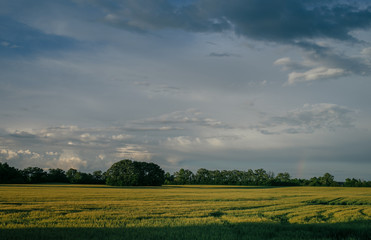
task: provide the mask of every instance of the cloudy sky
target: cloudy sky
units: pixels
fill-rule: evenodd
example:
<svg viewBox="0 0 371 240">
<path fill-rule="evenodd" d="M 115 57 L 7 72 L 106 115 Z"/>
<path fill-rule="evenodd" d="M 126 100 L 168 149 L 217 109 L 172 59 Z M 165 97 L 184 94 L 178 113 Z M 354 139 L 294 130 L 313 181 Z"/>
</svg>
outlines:
<svg viewBox="0 0 371 240">
<path fill-rule="evenodd" d="M 184 168 L 194 171 L 200 168 L 245 170 L 262 168 L 276 173 L 288 171 L 293 177 L 308 178 L 330 172 L 338 180 L 353 177 L 371 181 L 371 1 L 319 0 L 126 0 L 114 1 L 100 0 L 1 0 L 0 6 L 0 161 L 21 169 L 30 166 L 68 169 L 72 167 L 85 172 L 108 169 L 114 162 L 126 158 L 157 163 L 165 170 L 171 172 Z"/>
</svg>

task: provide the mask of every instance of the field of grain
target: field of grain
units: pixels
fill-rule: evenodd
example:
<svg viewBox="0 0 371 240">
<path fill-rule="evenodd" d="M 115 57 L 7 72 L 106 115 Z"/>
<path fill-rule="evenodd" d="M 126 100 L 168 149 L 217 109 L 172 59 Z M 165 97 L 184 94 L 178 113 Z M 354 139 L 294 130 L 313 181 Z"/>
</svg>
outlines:
<svg viewBox="0 0 371 240">
<path fill-rule="evenodd" d="M 0 239 L 52 239 L 84 239 L 242 239 L 371 239 L 371 188 L 300 187 L 273 187 L 213 186 L 174 186 L 152 187 L 129 187 L 125 188 L 94 185 L 0 185 Z"/>
</svg>

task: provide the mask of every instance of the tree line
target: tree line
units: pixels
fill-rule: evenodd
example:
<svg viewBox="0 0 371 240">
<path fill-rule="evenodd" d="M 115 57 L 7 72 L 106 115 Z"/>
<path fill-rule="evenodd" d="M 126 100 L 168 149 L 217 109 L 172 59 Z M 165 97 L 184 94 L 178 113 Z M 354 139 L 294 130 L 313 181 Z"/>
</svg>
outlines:
<svg viewBox="0 0 371 240">
<path fill-rule="evenodd" d="M 290 174 L 286 172 L 275 175 L 273 172 L 268 172 L 263 169 L 250 170 L 245 171 L 235 170 L 209 170 L 202 168 L 195 173 L 187 169 L 181 169 L 172 175 L 170 173 L 166 173 L 165 178 L 165 184 L 177 184 L 181 185 L 186 184 L 197 184 L 220 185 L 243 185 L 266 186 L 334 186 L 357 187 L 371 187 L 371 181 L 366 181 L 359 179 L 351 178 L 353 179 L 347 178 L 345 182 L 338 182 L 334 180 L 334 176 L 329 173 L 325 173 L 322 177 L 314 177 L 307 179 L 291 178 Z"/>
<path fill-rule="evenodd" d="M 0 183 L 6 183 L 10 184 L 15 183 L 69 183 L 80 184 L 105 184 L 105 177 L 102 171 L 95 171 L 92 173 L 84 173 L 71 168 L 67 171 L 57 168 L 46 171 L 41 168 L 37 167 L 28 167 L 22 170 L 10 166 L 6 163 L 0 163 Z"/>
<path fill-rule="evenodd" d="M 61 183 L 84 184 L 104 184 L 116 186 L 159 186 L 164 184 L 171 185 L 199 184 L 216 185 L 243 185 L 266 186 L 334 186 L 357 187 L 371 187 L 371 182 L 353 178 L 347 178 L 345 182 L 336 182 L 333 175 L 326 173 L 320 177 L 313 177 L 309 179 L 305 179 L 291 178 L 290 174 L 286 172 L 277 174 L 261 169 L 243 171 L 237 170 L 208 170 L 204 168 L 198 169 L 195 174 L 190 170 L 183 168 L 172 174 L 164 172 L 157 164 L 144 162 L 139 162 L 126 159 L 115 163 L 105 172 L 99 170 L 92 173 L 84 173 L 72 168 L 66 171 L 58 168 L 45 170 L 38 167 L 30 167 L 20 170 L 10 166 L 6 163 L 0 163 L 0 183 Z"/>
<path fill-rule="evenodd" d="M 38 167 L 30 167 L 20 170 L 10 166 L 6 163 L 0 163 L 0 183 L 7 183 L 9 184 L 16 183 L 20 184 L 25 183 L 33 184 L 34 183 L 60 183 L 83 184 L 104 184 L 116 186 L 159 186 L 165 183 L 165 172 L 157 165 L 153 163 L 141 162 L 133 161 L 126 159 L 113 164 L 105 173 L 99 170 L 92 173 L 84 173 L 72 168 L 70 168 L 67 172 L 59 168 L 44 170 Z"/>
</svg>

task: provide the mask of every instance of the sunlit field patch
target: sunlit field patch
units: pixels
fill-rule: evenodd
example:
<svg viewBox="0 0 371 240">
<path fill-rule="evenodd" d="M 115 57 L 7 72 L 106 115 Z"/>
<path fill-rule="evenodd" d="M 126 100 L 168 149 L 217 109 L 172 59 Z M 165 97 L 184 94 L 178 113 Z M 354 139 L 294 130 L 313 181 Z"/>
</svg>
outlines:
<svg viewBox="0 0 371 240">
<path fill-rule="evenodd" d="M 257 230 L 245 232 L 253 224 L 277 232 L 276 228 L 289 230 L 303 231 L 303 239 L 309 239 L 314 235 L 307 235 L 306 229 L 319 227 L 331 230 L 323 239 L 332 239 L 331 226 L 340 226 L 334 230 L 338 234 L 345 234 L 343 238 L 333 239 L 361 239 L 370 233 L 371 209 L 371 188 L 295 187 L 276 187 L 272 188 L 262 187 L 208 186 L 174 186 L 152 187 L 115 187 L 96 185 L 41 185 L 0 185 L 0 239 L 22 239 L 22 229 L 28 230 L 23 234 L 34 232 L 35 236 L 41 238 L 52 229 L 64 229 L 78 235 L 75 239 L 86 239 L 87 235 L 93 239 L 100 235 L 91 236 L 87 233 L 80 236 L 78 230 L 85 231 L 89 229 L 100 232 L 104 229 L 111 232 L 101 234 L 113 234 L 111 239 L 120 239 L 120 237 L 147 238 L 163 238 L 162 231 L 182 231 L 187 228 L 192 228 L 196 232 L 204 228 L 214 229 L 209 238 L 240 237 L 246 234 L 254 237 Z M 65 235 L 60 233 L 60 239 L 68 239 L 73 235 Z M 138 229 L 146 229 L 145 233 L 136 235 Z M 272 231 L 273 237 L 290 236 L 283 233 L 276 236 Z M 263 239 L 261 234 L 257 234 L 255 239 Z M 221 229 L 226 232 L 215 235 Z M 116 232 L 124 229 L 123 233 Z M 219 230 L 214 230 L 217 225 Z M 348 229 L 345 233 L 342 229 Z M 298 237 L 294 234 L 293 239 Z"/>
</svg>

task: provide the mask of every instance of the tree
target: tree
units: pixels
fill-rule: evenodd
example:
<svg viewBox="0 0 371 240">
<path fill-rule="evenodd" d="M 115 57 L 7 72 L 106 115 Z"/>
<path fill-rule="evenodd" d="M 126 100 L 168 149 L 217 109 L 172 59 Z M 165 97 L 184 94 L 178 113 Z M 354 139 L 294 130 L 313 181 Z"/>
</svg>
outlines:
<svg viewBox="0 0 371 240">
<path fill-rule="evenodd" d="M 24 183 L 25 181 L 21 171 L 13 167 L 11 167 L 6 163 L 1 163 L 0 161 L 0 183 Z"/>
<path fill-rule="evenodd" d="M 25 169 L 22 172 L 25 178 L 27 183 L 39 183 L 46 182 L 47 180 L 47 173 L 42 169 L 38 167 L 29 167 Z"/>
<path fill-rule="evenodd" d="M 99 171 L 94 171 L 92 175 L 93 179 L 93 182 L 97 184 L 104 184 L 105 182 L 105 176 L 102 172 L 101 170 L 97 170 Z"/>
<path fill-rule="evenodd" d="M 192 184 L 194 179 L 194 175 L 191 170 L 181 168 L 179 171 L 174 173 L 174 180 L 175 184 Z"/>
<path fill-rule="evenodd" d="M 233 170 L 231 171 L 230 172 L 228 182 L 229 185 L 241 185 L 242 172 L 238 170 Z"/>
<path fill-rule="evenodd" d="M 134 161 L 133 163 L 136 170 L 139 174 L 138 184 L 136 185 L 145 186 L 159 186 L 163 184 L 165 180 L 165 174 L 164 172 L 157 164 L 144 162 L 138 162 Z"/>
<path fill-rule="evenodd" d="M 241 184 L 244 185 L 253 185 L 255 182 L 255 175 L 253 171 L 254 170 L 248 169 L 248 171 L 243 172 L 242 176 L 241 177 Z"/>
<path fill-rule="evenodd" d="M 291 178 L 290 174 L 286 172 L 282 173 L 278 173 L 274 180 L 274 185 L 283 186 L 296 185 L 291 181 L 290 177 Z"/>
<path fill-rule="evenodd" d="M 255 184 L 259 186 L 260 185 L 266 185 L 268 184 L 271 177 L 270 174 L 269 174 L 263 169 L 258 169 L 254 171 L 255 179 Z"/>
<path fill-rule="evenodd" d="M 113 164 L 107 171 L 106 176 L 106 184 L 116 186 L 133 186 L 138 185 L 139 175 L 138 171 L 136 171 L 133 162 L 130 160 L 126 159 Z"/>
<path fill-rule="evenodd" d="M 168 172 L 166 172 L 165 177 L 165 181 L 164 183 L 168 185 L 171 184 L 175 183 L 174 182 L 174 176 L 172 175 Z"/>
<path fill-rule="evenodd" d="M 280 182 L 289 182 L 290 180 L 290 174 L 286 172 L 284 173 L 278 173 L 276 177 L 276 179 Z"/>
<path fill-rule="evenodd" d="M 196 183 L 199 184 L 211 184 L 212 182 L 210 171 L 204 168 L 200 168 L 202 169 L 198 169 L 198 171 L 196 173 L 194 178 Z"/>
<path fill-rule="evenodd" d="M 212 183 L 217 185 L 219 184 L 223 184 L 223 182 L 224 182 L 222 173 L 218 170 L 214 170 L 210 172 L 211 180 Z"/>
<path fill-rule="evenodd" d="M 133 161 L 128 159 L 125 159 L 113 164 L 106 172 L 106 184 L 110 185 L 119 186 L 158 186 L 163 184 L 165 180 L 165 173 L 157 164 L 151 163 Z"/>
<path fill-rule="evenodd" d="M 77 171 L 76 169 L 70 168 L 66 173 L 67 178 L 70 183 L 77 184 L 92 184 L 96 183 L 95 179 L 93 175 L 89 173 L 85 173 Z"/>
<path fill-rule="evenodd" d="M 91 184 L 95 183 L 94 180 L 93 175 L 89 173 L 78 172 L 77 175 L 77 183 L 82 184 Z"/>
<path fill-rule="evenodd" d="M 328 173 L 325 173 L 323 177 L 320 177 L 320 181 L 322 186 L 336 186 L 337 184 L 334 180 L 334 176 Z"/>
<path fill-rule="evenodd" d="M 316 177 L 312 177 L 309 181 L 308 185 L 311 186 L 320 186 L 321 184 L 320 179 Z"/>
<path fill-rule="evenodd" d="M 69 182 L 72 183 L 77 183 L 80 177 L 80 175 L 79 175 L 77 170 L 72 168 L 71 168 L 66 172 L 66 176 Z"/>
<path fill-rule="evenodd" d="M 47 177 L 47 181 L 52 182 L 66 183 L 69 182 L 65 172 L 64 170 L 58 168 L 56 169 L 49 169 L 48 172 Z"/>
</svg>

